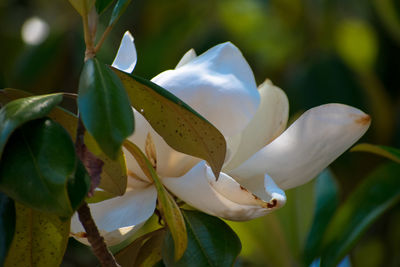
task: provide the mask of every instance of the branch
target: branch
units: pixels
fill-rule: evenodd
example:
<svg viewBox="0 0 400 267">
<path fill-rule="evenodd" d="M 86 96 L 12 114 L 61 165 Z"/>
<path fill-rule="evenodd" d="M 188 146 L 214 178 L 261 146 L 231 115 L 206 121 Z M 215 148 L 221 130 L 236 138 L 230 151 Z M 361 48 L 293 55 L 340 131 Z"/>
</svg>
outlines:
<svg viewBox="0 0 400 267">
<path fill-rule="evenodd" d="M 102 266 L 112 267 L 119 266 L 115 259 L 108 249 L 104 241 L 104 238 L 101 236 L 93 219 L 89 208 L 86 202 L 84 202 L 81 207 L 77 210 L 79 219 L 85 230 L 89 242 L 95 255 L 98 259 Z M 91 188 L 92 194 L 94 189 L 97 185 L 94 184 L 93 170 L 90 165 L 93 160 L 96 166 L 100 164 L 100 174 L 101 172 L 101 168 L 103 165 L 103 161 L 98 162 L 95 157 L 85 152 L 86 150 L 84 142 L 84 138 L 85 128 L 81 119 L 79 115 L 78 119 L 78 123 L 76 139 L 75 148 L 78 156 L 84 164 L 89 173 L 91 180 Z"/>
<path fill-rule="evenodd" d="M 101 263 L 101 266 L 108 267 L 118 267 L 120 266 L 116 261 L 114 257 L 108 249 L 104 241 L 104 239 L 100 234 L 94 221 L 91 215 L 91 213 L 87 203 L 85 201 L 78 210 L 79 219 L 83 226 L 87 234 L 87 238 L 90 244 L 95 255 Z"/>
<path fill-rule="evenodd" d="M 96 46 L 95 45 L 94 52 L 97 53 L 100 49 L 101 47 L 111 30 L 113 26 L 114 25 L 111 25 L 107 27 L 103 33 L 99 41 Z"/>
</svg>

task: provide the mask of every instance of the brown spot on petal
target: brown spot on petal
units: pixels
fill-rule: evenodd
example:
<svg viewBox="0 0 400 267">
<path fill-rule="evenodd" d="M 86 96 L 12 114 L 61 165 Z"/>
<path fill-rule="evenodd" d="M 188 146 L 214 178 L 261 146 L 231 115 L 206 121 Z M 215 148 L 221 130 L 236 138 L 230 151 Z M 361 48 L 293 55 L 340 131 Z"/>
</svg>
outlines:
<svg viewBox="0 0 400 267">
<path fill-rule="evenodd" d="M 244 191 L 248 192 L 248 190 L 246 188 L 241 185 L 240 184 L 240 189 Z"/>
<path fill-rule="evenodd" d="M 273 198 L 272 203 L 267 203 L 267 207 L 269 208 L 273 208 L 277 206 L 277 201 L 278 200 L 274 199 Z"/>
<path fill-rule="evenodd" d="M 359 117 L 354 121 L 358 124 L 363 125 L 368 125 L 370 123 L 371 119 L 371 117 L 369 115 L 365 114 L 365 115 Z"/>
</svg>

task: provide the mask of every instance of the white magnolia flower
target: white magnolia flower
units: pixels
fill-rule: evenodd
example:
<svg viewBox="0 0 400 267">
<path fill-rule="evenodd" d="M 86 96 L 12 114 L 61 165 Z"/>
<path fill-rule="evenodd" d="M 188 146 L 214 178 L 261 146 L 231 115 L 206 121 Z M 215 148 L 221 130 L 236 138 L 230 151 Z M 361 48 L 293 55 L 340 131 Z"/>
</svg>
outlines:
<svg viewBox="0 0 400 267">
<path fill-rule="evenodd" d="M 157 134 L 139 112 L 134 110 L 135 120 L 135 132 L 129 139 L 145 151 L 146 138 L 150 134 L 155 146 L 157 171 L 164 185 L 179 198 L 201 211 L 230 220 L 248 220 L 262 216 L 283 206 L 286 201 L 285 190 L 307 183 L 358 140 L 369 129 L 370 117 L 358 109 L 341 104 L 329 104 L 316 107 L 307 111 L 286 130 L 288 115 L 288 101 L 284 92 L 267 80 L 257 88 L 252 71 L 238 48 L 228 42 L 215 46 L 198 57 L 192 49 L 185 54 L 174 70 L 165 71 L 151 80 L 179 97 L 217 127 L 227 140 L 227 157 L 218 181 L 205 161 L 177 152 L 166 144 L 162 137 Z M 90 205 L 92 213 L 99 228 L 103 233 L 109 245 L 116 244 L 140 227 L 153 213 L 155 209 L 157 196 L 155 188 L 143 173 L 132 156 L 126 153 L 129 178 L 127 191 L 123 196 Z M 124 36 L 113 66 L 128 73 L 132 72 L 136 62 L 136 52 L 132 36 L 127 32 Z M 72 225 L 72 232 L 83 232 L 80 224 L 74 217 Z"/>
</svg>

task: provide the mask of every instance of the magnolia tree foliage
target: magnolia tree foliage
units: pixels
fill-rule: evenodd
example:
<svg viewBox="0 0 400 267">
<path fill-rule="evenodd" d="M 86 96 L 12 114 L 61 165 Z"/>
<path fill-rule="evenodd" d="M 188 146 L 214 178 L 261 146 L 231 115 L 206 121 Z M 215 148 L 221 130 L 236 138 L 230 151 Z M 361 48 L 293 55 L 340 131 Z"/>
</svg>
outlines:
<svg viewBox="0 0 400 267">
<path fill-rule="evenodd" d="M 58 93 L 43 95 L 33 95 L 17 89 L 1 89 L 0 95 L 0 266 L 58 266 L 61 262 L 70 236 L 90 246 L 103 266 L 154 266 L 233 266 L 241 250 L 241 243 L 234 231 L 222 220 L 245 221 L 263 216 L 283 207 L 287 199 L 284 191 L 304 184 L 316 177 L 332 162 L 362 137 L 370 125 L 370 117 L 359 109 L 341 104 L 326 104 L 307 110 L 287 128 L 289 104 L 285 93 L 268 79 L 257 87 L 252 71 L 239 49 L 230 42 L 217 45 L 198 56 L 192 48 L 180 60 L 175 69 L 162 72 L 150 81 L 133 74 L 138 59 L 133 36 L 126 31 L 112 66 L 106 65 L 96 56 L 108 34 L 128 5 L 130 0 L 69 0 L 82 18 L 86 48 L 77 94 Z M 395 161 L 376 170 L 342 205 L 338 206 L 338 191 L 334 178 L 326 172 L 317 179 L 316 190 L 317 204 L 314 219 L 304 250 L 303 265 L 318 261 L 325 266 L 333 266 L 346 256 L 353 245 L 372 222 L 399 199 L 400 152 L 394 148 L 364 144 L 353 149 L 378 153 Z M 112 8 L 108 26 L 95 44 L 97 19 L 107 8 Z M 66 98 L 74 98 L 79 111 L 75 114 L 61 107 L 60 102 Z M 159 222 L 148 225 L 155 215 Z"/>
</svg>

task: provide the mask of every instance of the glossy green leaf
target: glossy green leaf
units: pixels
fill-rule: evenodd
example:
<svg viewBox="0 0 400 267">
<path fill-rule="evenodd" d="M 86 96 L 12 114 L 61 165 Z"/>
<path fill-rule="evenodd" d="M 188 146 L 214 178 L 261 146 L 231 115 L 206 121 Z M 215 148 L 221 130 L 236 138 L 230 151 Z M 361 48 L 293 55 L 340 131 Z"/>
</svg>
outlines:
<svg viewBox="0 0 400 267">
<path fill-rule="evenodd" d="M 19 266 L 33 266 L 38 267 L 59 266 L 63 258 L 67 246 L 69 234 L 70 220 L 60 220 L 58 216 L 40 212 L 26 207 L 16 202 L 16 230 L 4 267 Z"/>
<path fill-rule="evenodd" d="M 72 177 L 69 177 L 67 184 L 68 198 L 69 196 L 71 206 L 74 211 L 78 209 L 87 195 L 90 189 L 91 182 L 90 177 L 87 172 L 84 166 L 80 160 L 77 160 L 77 164 L 76 168 L 75 173 Z"/>
<path fill-rule="evenodd" d="M 163 240 L 166 232 L 165 228 L 162 228 L 144 235 L 138 238 L 133 242 L 115 255 L 117 262 L 123 267 L 149 266 L 153 266 L 154 264 L 158 262 L 162 259 L 162 255 L 161 255 Z"/>
<path fill-rule="evenodd" d="M 98 193 L 92 198 L 87 200 L 88 203 L 98 202 L 105 199 L 124 194 L 127 184 L 127 172 L 125 159 L 122 150 L 119 151 L 116 160 L 112 160 L 103 153 L 92 136 L 86 131 L 84 139 L 86 145 L 90 152 L 94 154 L 104 162 L 103 171 L 101 175 L 101 182 L 99 187 L 105 191 L 104 193 Z M 73 140 L 75 140 L 78 120 L 76 116 L 66 110 L 56 106 L 48 115 L 51 118 L 62 125 L 67 131 L 69 133 Z M 13 100 L 31 96 L 30 93 L 20 90 L 7 88 L 7 89 L 0 90 L 0 104 L 4 105 Z"/>
<path fill-rule="evenodd" d="M 117 2 L 112 12 L 111 17 L 109 23 L 109 25 L 112 25 L 116 23 L 116 22 L 125 11 L 129 4 L 130 4 L 131 0 L 117 0 Z"/>
<path fill-rule="evenodd" d="M 69 1 L 76 11 L 82 16 L 86 16 L 91 9 L 94 5 L 96 1 L 97 0 L 69 0 Z"/>
<path fill-rule="evenodd" d="M 325 231 L 336 210 L 339 203 L 339 197 L 338 193 L 339 189 L 337 184 L 334 178 L 332 173 L 327 169 L 323 172 L 322 172 L 316 180 L 315 186 L 316 200 L 316 204 L 312 226 L 311 226 L 305 245 L 303 254 L 303 258 L 305 266 L 309 266 L 314 259 L 318 256 L 319 251 Z"/>
<path fill-rule="evenodd" d="M 174 250 L 174 256 L 176 260 L 181 258 L 186 249 L 187 245 L 187 236 L 185 224 L 182 214 L 178 206 L 175 201 L 165 188 L 161 182 L 156 172 L 150 162 L 139 148 L 134 144 L 127 140 L 124 143 L 124 147 L 133 155 L 146 176 L 153 181 L 157 191 L 158 199 L 158 203 L 160 206 L 161 213 L 164 220 L 166 222 L 173 237 L 175 249 Z"/>
<path fill-rule="evenodd" d="M 116 159 L 120 151 L 122 143 L 126 137 L 130 136 L 133 132 L 134 126 L 134 118 L 127 94 L 126 93 L 124 87 L 119 79 L 112 70 L 95 58 L 86 61 L 80 77 L 78 100 L 78 105 L 82 120 L 88 132 L 92 135 L 103 152 L 113 159 Z"/>
<path fill-rule="evenodd" d="M 13 200 L 6 195 L 0 191 L 0 266 L 3 266 L 7 254 L 11 245 L 15 231 L 16 216 L 15 211 L 15 205 Z"/>
<path fill-rule="evenodd" d="M 335 266 L 349 251 L 361 237 L 361 236 L 373 222 L 400 200 L 400 165 L 395 163 L 390 163 L 379 167 L 369 175 L 366 179 L 349 197 L 339 208 L 328 226 L 321 250 L 322 250 L 321 261 L 321 266 Z"/>
<path fill-rule="evenodd" d="M 197 211 L 183 211 L 188 234 L 188 246 L 182 258 L 176 263 L 174 259 L 174 247 L 172 244 L 173 241 L 170 232 L 168 232 L 164 241 L 163 254 L 163 259 L 164 263 L 167 267 L 174 266 L 189 266 L 194 267 L 213 266 L 218 267 L 233 266 L 235 260 L 239 254 L 241 249 L 241 244 L 239 239 L 237 236 L 227 224 L 220 219 Z"/>
<path fill-rule="evenodd" d="M 120 78 L 126 89 L 131 102 L 132 106 L 144 116 L 158 134 L 160 134 L 171 147 L 180 152 L 204 159 L 208 162 L 212 169 L 215 177 L 218 177 L 225 159 L 226 149 L 226 142 L 223 135 L 210 123 L 181 100 L 168 91 L 149 81 L 131 74 L 127 74 L 116 69 L 114 70 Z"/>
<path fill-rule="evenodd" d="M 31 120 L 37 119 L 45 116 L 57 105 L 61 102 L 62 98 L 62 94 L 53 94 L 47 95 L 35 96 L 14 100 L 6 104 L 0 111 L 0 157 L 9 138 L 14 131 L 23 124 Z"/>
<path fill-rule="evenodd" d="M 28 122 L 14 132 L 6 146 L 3 154 L 3 158 L 0 164 L 0 190 L 4 192 L 14 199 L 29 207 L 43 211 L 52 212 L 60 216 L 68 217 L 71 216 L 78 204 L 84 198 L 86 193 L 84 188 L 87 184 L 87 180 L 83 170 L 78 166 L 77 176 L 75 178 L 75 172 L 77 169 L 77 159 L 74 146 L 70 137 L 63 127 L 49 119 L 45 118 Z M 68 187 L 75 188 L 69 196 Z"/>
<path fill-rule="evenodd" d="M 115 0 L 96 0 L 95 6 L 96 8 L 97 13 L 100 14 L 106 10 L 112 3 Z"/>
<path fill-rule="evenodd" d="M 353 152 L 368 152 L 376 154 L 380 156 L 385 157 L 395 162 L 400 163 L 400 149 L 395 148 L 386 146 L 376 145 L 364 143 L 363 144 L 359 144 L 355 146 L 350 150 Z"/>
</svg>

